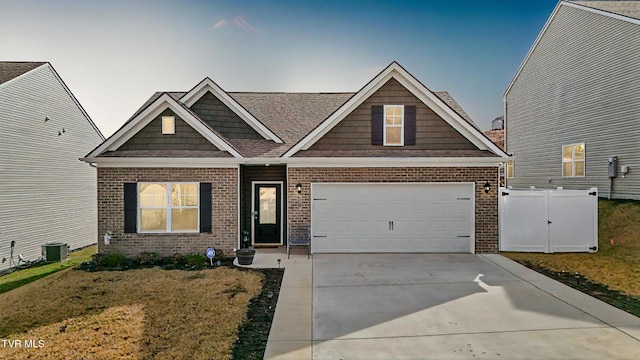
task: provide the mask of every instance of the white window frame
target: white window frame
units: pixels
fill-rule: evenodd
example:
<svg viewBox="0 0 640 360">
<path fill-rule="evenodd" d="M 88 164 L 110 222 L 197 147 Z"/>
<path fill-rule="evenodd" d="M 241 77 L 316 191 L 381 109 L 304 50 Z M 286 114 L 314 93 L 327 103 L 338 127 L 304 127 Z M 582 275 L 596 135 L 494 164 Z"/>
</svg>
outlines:
<svg viewBox="0 0 640 360">
<path fill-rule="evenodd" d="M 582 143 L 578 143 L 563 145 L 561 148 L 562 163 L 561 170 L 563 178 L 571 178 L 575 177 L 582 178 L 586 177 L 586 145 L 583 141 Z M 582 145 L 584 152 L 584 158 L 581 160 L 576 160 L 578 161 L 582 161 L 584 165 L 583 175 L 575 175 L 575 165 L 576 161 L 575 157 L 575 146 Z M 571 147 L 571 160 L 565 161 L 564 156 L 564 151 L 565 147 Z M 565 174 L 564 169 L 564 163 L 571 163 L 571 174 Z"/>
<path fill-rule="evenodd" d="M 171 135 L 175 134 L 175 116 L 162 116 L 162 126 L 161 124 L 162 130 L 162 134 L 165 135 Z M 169 126 L 165 123 L 169 121 L 170 120 L 171 121 L 171 125 L 170 129 L 165 129 Z"/>
<path fill-rule="evenodd" d="M 138 233 L 200 233 L 200 182 L 138 182 L 137 191 L 137 225 Z M 142 207 L 140 200 L 140 184 L 160 184 L 166 186 L 166 203 L 164 207 Z M 177 185 L 179 184 L 189 184 L 196 185 L 198 204 L 197 206 L 173 206 L 171 203 L 171 193 L 172 185 Z M 179 230 L 175 231 L 171 229 L 172 221 L 172 209 L 180 209 L 183 208 L 192 209 L 197 208 L 197 228 L 193 230 Z M 165 230 L 143 230 L 141 224 L 141 209 L 166 209 L 166 226 Z"/>
<path fill-rule="evenodd" d="M 383 110 L 383 146 L 404 146 L 404 105 L 384 105 Z M 387 118 L 387 108 L 401 108 L 401 125 L 387 125 L 386 116 Z M 400 144 L 387 144 L 387 128 L 389 127 L 400 128 Z"/>
</svg>

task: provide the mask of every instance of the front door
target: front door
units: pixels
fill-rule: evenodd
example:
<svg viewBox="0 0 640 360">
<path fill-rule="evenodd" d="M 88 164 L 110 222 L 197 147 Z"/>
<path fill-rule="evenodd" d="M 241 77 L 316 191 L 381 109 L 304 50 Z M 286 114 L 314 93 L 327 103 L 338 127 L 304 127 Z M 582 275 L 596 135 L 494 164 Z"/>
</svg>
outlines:
<svg viewBox="0 0 640 360">
<path fill-rule="evenodd" d="M 253 244 L 282 244 L 282 183 L 254 183 L 253 194 Z"/>
</svg>

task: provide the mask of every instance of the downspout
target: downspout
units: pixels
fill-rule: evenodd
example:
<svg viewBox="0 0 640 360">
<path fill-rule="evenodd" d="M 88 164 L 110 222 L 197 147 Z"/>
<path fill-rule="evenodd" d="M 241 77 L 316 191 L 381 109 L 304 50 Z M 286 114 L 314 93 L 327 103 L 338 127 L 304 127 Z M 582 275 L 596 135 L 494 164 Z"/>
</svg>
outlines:
<svg viewBox="0 0 640 360">
<path fill-rule="evenodd" d="M 509 154 L 507 151 L 507 107 L 506 92 L 503 96 L 503 121 L 504 143 L 504 149 L 503 149 L 505 153 Z M 503 162 L 504 183 L 504 187 L 507 188 L 508 187 L 507 166 L 507 162 Z"/>
</svg>

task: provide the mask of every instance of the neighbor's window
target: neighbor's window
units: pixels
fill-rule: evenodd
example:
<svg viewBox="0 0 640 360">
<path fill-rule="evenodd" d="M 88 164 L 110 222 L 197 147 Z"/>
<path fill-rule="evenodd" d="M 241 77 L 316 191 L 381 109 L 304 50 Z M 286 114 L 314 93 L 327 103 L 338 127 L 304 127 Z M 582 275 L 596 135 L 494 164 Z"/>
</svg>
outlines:
<svg viewBox="0 0 640 360">
<path fill-rule="evenodd" d="M 141 232 L 196 232 L 199 228 L 199 188 L 198 183 L 139 183 L 138 189 L 139 201 L 139 228 Z"/>
<path fill-rule="evenodd" d="M 173 116 L 163 116 L 162 119 L 162 134 L 175 134 L 175 117 Z"/>
<path fill-rule="evenodd" d="M 404 146 L 404 105 L 384 105 L 384 146 Z"/>
<path fill-rule="evenodd" d="M 507 162 L 507 178 L 514 178 L 514 162 L 515 161 L 511 160 Z"/>
<path fill-rule="evenodd" d="M 585 143 L 581 143 L 577 144 L 567 145 L 562 147 L 562 177 L 585 177 Z"/>
</svg>

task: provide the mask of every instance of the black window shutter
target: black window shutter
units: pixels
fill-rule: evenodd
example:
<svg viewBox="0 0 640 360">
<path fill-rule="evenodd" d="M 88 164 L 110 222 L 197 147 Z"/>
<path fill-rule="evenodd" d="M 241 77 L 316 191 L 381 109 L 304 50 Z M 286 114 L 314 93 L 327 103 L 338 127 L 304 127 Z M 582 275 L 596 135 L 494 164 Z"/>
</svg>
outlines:
<svg viewBox="0 0 640 360">
<path fill-rule="evenodd" d="M 212 233 L 212 196 L 211 198 L 212 190 L 212 183 L 200 183 L 200 233 Z"/>
<path fill-rule="evenodd" d="M 371 137 L 371 145 L 383 145 L 383 137 L 384 115 L 384 107 L 381 105 L 373 105 L 372 107 L 371 130 L 372 128 Z"/>
<path fill-rule="evenodd" d="M 404 106 L 404 145 L 416 145 L 416 106 Z"/>
<path fill-rule="evenodd" d="M 137 231 L 137 183 L 124 183 L 124 233 L 136 233 Z"/>
</svg>

